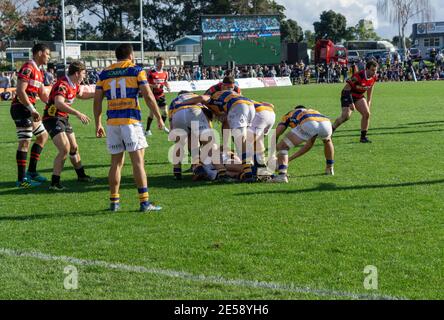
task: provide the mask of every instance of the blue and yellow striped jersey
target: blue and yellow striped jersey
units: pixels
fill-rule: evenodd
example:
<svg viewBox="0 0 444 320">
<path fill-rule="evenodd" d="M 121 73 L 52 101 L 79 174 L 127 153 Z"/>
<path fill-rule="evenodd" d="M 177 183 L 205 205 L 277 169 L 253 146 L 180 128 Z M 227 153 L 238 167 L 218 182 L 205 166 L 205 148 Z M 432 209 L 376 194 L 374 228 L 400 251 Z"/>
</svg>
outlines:
<svg viewBox="0 0 444 320">
<path fill-rule="evenodd" d="M 141 113 L 138 99 L 139 91 L 139 86 L 148 83 L 146 73 L 141 67 L 137 66 L 130 60 L 118 62 L 103 70 L 99 76 L 99 80 L 96 85 L 96 89 L 103 90 L 108 101 L 107 120 L 107 125 L 125 125 L 137 123 L 141 121 Z"/>
<path fill-rule="evenodd" d="M 197 97 L 199 95 L 192 93 L 185 93 L 176 97 L 171 103 L 168 110 L 168 117 L 170 118 L 178 111 L 183 109 L 194 108 L 203 108 L 205 107 L 201 104 L 189 105 L 191 104 L 183 103 L 183 102 L 189 99 Z"/>
<path fill-rule="evenodd" d="M 291 128 L 295 128 L 295 127 L 304 123 L 308 121 L 318 121 L 316 122 L 330 121 L 328 117 L 322 114 L 315 110 L 311 109 L 297 109 L 289 112 L 283 116 L 280 124 L 285 125 L 286 127 L 290 126 Z"/>
<path fill-rule="evenodd" d="M 256 113 L 263 111 L 270 111 L 274 113 L 274 105 L 270 103 L 265 102 L 261 102 L 253 101 Z"/>
<path fill-rule="evenodd" d="M 233 91 L 229 90 L 227 91 L 220 91 L 214 92 L 211 96 L 208 106 L 215 114 L 219 115 L 223 113 L 228 113 L 231 108 L 237 105 L 241 104 L 254 105 L 253 101 L 247 98 L 240 95 Z"/>
</svg>

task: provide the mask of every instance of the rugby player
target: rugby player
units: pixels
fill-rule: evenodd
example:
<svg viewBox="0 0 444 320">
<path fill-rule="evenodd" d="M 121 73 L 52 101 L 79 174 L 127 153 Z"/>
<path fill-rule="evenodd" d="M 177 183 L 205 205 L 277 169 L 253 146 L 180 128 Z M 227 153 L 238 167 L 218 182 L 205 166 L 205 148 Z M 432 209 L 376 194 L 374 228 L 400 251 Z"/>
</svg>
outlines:
<svg viewBox="0 0 444 320">
<path fill-rule="evenodd" d="M 37 186 L 48 180 L 37 172 L 37 164 L 43 149 L 48 139 L 48 135 L 41 121 L 41 116 L 35 107 L 37 96 L 46 104 L 48 97 L 44 90 L 43 80 L 44 76 L 42 66 L 48 63 L 50 56 L 50 50 L 48 46 L 44 44 L 36 44 L 32 49 L 33 59 L 23 64 L 18 74 L 18 79 L 16 91 L 17 93 L 12 102 L 10 110 L 11 117 L 15 122 L 18 140 L 18 149 L 16 153 L 16 157 L 18 176 L 16 184 L 17 188 L 27 188 Z M 26 171 L 27 155 L 33 134 L 37 138 L 31 149 L 31 155 L 27 173 Z"/>
<path fill-rule="evenodd" d="M 253 182 L 254 180 L 252 169 L 252 155 L 247 150 L 247 135 L 248 129 L 251 125 L 255 114 L 254 102 L 251 100 L 238 94 L 230 90 L 225 91 L 219 91 L 215 92 L 211 95 L 204 95 L 189 99 L 183 102 L 188 104 L 201 103 L 207 105 L 215 114 L 221 118 L 226 118 L 230 129 L 235 141 L 236 152 L 241 160 L 242 161 L 243 169 L 240 180 L 244 182 Z"/>
<path fill-rule="evenodd" d="M 341 116 L 337 118 L 333 125 L 333 132 L 343 123 L 349 120 L 353 111 L 356 109 L 362 115 L 361 122 L 361 132 L 360 143 L 372 143 L 367 137 L 367 133 L 369 128 L 370 117 L 371 113 L 370 112 L 372 101 L 372 97 L 374 85 L 377 80 L 377 71 L 378 65 L 376 61 L 371 60 L 367 62 L 365 70 L 355 73 L 347 82 L 341 94 L 341 100 L 342 112 Z M 367 99 L 363 96 L 367 92 Z"/>
<path fill-rule="evenodd" d="M 276 130 L 276 134 L 277 140 L 289 126 L 292 130 L 277 144 L 278 166 L 279 175 L 275 176 L 271 182 L 288 183 L 287 171 L 289 162 L 303 155 L 311 149 L 318 136 L 324 143 L 324 152 L 326 160 L 326 175 L 334 175 L 334 146 L 331 139 L 332 127 L 329 118 L 312 109 L 307 109 L 303 106 L 297 106 L 295 109 L 284 115 Z M 306 141 L 304 146 L 290 157 L 288 155 L 289 150 Z"/>
<path fill-rule="evenodd" d="M 214 142 L 215 141 L 208 141 L 203 139 L 203 135 L 212 127 L 211 125 L 212 113 L 207 107 L 200 103 L 194 104 L 187 104 L 183 102 L 192 98 L 199 97 L 196 94 L 185 91 L 181 91 L 175 99 L 171 103 L 168 111 L 172 132 L 178 134 L 178 132 L 173 130 L 182 129 L 187 135 L 189 149 L 193 148 L 197 148 L 199 149 L 190 150 L 192 155 L 197 158 L 192 159 L 193 180 L 202 180 L 206 175 L 203 166 L 203 161 L 208 160 L 200 158 L 200 147 L 208 143 L 212 143 L 211 152 L 207 157 L 211 157 L 213 152 L 219 153 L 218 149 Z M 173 172 L 176 180 L 181 180 L 182 178 L 181 162 L 174 165 Z M 226 171 L 224 166 L 220 164 L 216 164 L 215 166 L 218 171 L 218 179 L 223 180 L 226 176 Z M 198 145 L 194 146 L 190 143 L 192 139 L 198 140 Z M 177 150 L 177 157 L 180 150 Z M 197 132 L 192 129 L 197 129 Z"/>
<path fill-rule="evenodd" d="M 111 155 L 111 165 L 109 173 L 110 197 L 110 211 L 116 211 L 120 210 L 120 199 L 119 192 L 122 168 L 124 163 L 124 152 L 128 151 L 131 159 L 134 178 L 138 189 L 141 212 L 156 211 L 161 210 L 161 207 L 153 205 L 149 200 L 148 184 L 144 164 L 144 153 L 147 143 L 141 122 L 141 111 L 138 99 L 139 90 L 157 120 L 159 129 L 164 129 L 164 123 L 154 96 L 148 84 L 146 73 L 141 67 L 135 65 L 133 47 L 128 44 L 121 44 L 116 49 L 115 53 L 118 61 L 105 69 L 101 72 L 96 88 L 94 100 L 94 113 L 96 128 L 96 136 L 100 138 L 106 135 L 108 150 Z M 108 101 L 107 120 L 107 136 L 101 122 L 102 104 L 105 95 Z"/>
<path fill-rule="evenodd" d="M 149 72 L 148 77 L 148 81 L 162 114 L 162 120 L 165 122 L 167 118 L 166 105 L 166 99 L 164 89 L 165 88 L 170 92 L 170 87 L 168 82 L 169 76 L 168 72 L 163 70 L 165 63 L 165 59 L 160 56 L 156 58 L 156 67 Z M 152 135 L 150 128 L 153 120 L 153 113 L 151 110 L 148 118 L 145 135 L 148 136 Z"/>
<path fill-rule="evenodd" d="M 64 164 L 69 152 L 69 157 L 78 177 L 78 181 L 89 182 L 93 180 L 90 176 L 86 175 L 78 150 L 78 146 L 74 132 L 69 120 L 69 114 L 75 115 L 83 124 L 89 124 L 90 118 L 72 107 L 75 98 L 84 99 L 90 99 L 94 97 L 94 93 L 80 92 L 80 85 L 86 75 L 86 68 L 81 62 L 75 61 L 70 64 L 68 70 L 68 75 L 60 78 L 51 90 L 49 100 L 45 108 L 43 118 L 43 123 L 58 151 L 58 153 L 54 161 L 53 174 L 52 174 L 50 190 L 61 191 L 66 189 L 60 182 L 60 178 Z"/>
</svg>

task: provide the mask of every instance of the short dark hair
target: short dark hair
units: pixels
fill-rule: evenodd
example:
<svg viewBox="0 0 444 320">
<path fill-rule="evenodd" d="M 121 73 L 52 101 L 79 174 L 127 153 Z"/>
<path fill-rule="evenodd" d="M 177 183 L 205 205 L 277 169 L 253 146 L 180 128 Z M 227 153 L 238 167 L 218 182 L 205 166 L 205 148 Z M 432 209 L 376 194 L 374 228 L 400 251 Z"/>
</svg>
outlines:
<svg viewBox="0 0 444 320">
<path fill-rule="evenodd" d="M 295 107 L 295 111 L 297 109 L 306 109 L 306 107 L 302 105 L 299 105 Z"/>
<path fill-rule="evenodd" d="M 117 59 L 120 60 L 128 59 L 133 52 L 133 47 L 131 44 L 123 43 L 125 44 L 121 44 L 116 48 L 115 53 Z"/>
<path fill-rule="evenodd" d="M 370 69 L 372 67 L 376 67 L 376 68 L 378 67 L 378 63 L 374 60 L 373 59 L 369 60 L 366 64 L 366 69 Z"/>
<path fill-rule="evenodd" d="M 179 96 L 183 94 L 191 93 L 189 92 L 191 91 L 183 90 L 179 92 L 178 95 Z"/>
<path fill-rule="evenodd" d="M 165 58 L 161 56 L 157 56 L 159 57 L 156 57 L 156 62 L 164 60 L 162 61 L 165 61 Z"/>
<path fill-rule="evenodd" d="M 45 44 L 41 43 L 39 43 L 35 44 L 32 48 L 32 54 L 35 55 L 39 52 L 41 51 L 43 52 L 47 50 L 50 50 L 49 46 Z"/>
<path fill-rule="evenodd" d="M 222 84 L 235 84 L 235 81 L 234 77 L 230 76 L 225 76 L 222 82 L 224 83 Z"/>
<path fill-rule="evenodd" d="M 86 68 L 84 64 L 79 61 L 73 61 L 69 66 L 68 71 L 68 75 L 72 75 L 76 73 L 81 71 L 86 70 Z"/>
</svg>

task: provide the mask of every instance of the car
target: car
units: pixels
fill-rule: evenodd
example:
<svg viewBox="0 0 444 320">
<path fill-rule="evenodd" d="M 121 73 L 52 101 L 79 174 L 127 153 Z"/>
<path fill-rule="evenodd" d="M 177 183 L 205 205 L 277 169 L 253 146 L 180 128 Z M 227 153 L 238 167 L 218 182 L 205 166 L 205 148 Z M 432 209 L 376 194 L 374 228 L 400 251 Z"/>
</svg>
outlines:
<svg viewBox="0 0 444 320">
<path fill-rule="evenodd" d="M 422 57 L 420 49 L 416 48 L 411 48 L 410 51 L 410 57 L 415 61 L 419 61 Z"/>
<path fill-rule="evenodd" d="M 356 51 L 350 50 L 352 51 L 348 51 L 348 59 L 349 63 L 357 62 L 360 61 L 361 58 L 358 51 Z"/>
<path fill-rule="evenodd" d="M 373 52 L 368 52 L 365 56 L 365 60 L 373 59 L 377 60 L 382 59 L 382 58 L 385 54 L 385 56 L 389 53 L 386 51 L 371 51 Z"/>
</svg>

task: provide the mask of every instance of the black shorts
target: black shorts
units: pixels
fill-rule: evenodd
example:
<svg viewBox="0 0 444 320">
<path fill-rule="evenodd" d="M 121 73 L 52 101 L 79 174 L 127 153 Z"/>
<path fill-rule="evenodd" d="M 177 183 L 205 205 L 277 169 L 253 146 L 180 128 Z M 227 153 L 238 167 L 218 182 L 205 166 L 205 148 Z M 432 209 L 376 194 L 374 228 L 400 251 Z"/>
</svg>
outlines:
<svg viewBox="0 0 444 320">
<path fill-rule="evenodd" d="M 19 103 L 13 103 L 12 105 L 11 103 L 10 114 L 11 116 L 14 121 L 17 128 L 27 128 L 32 127 L 33 123 L 31 113 L 26 107 Z"/>
<path fill-rule="evenodd" d="M 166 100 L 165 96 L 161 96 L 163 97 L 158 97 L 160 98 L 156 99 L 157 105 L 158 103 L 159 108 L 165 108 L 166 106 Z"/>
<path fill-rule="evenodd" d="M 68 120 L 68 118 L 60 117 L 53 117 L 43 120 L 43 123 L 50 136 L 52 139 L 58 134 L 64 132 L 68 134 L 72 134 L 73 133 L 73 129 Z"/>
<path fill-rule="evenodd" d="M 355 103 L 360 100 L 364 98 L 365 97 L 360 98 L 356 98 L 350 95 L 341 95 L 341 107 L 344 108 L 348 108 L 350 105 Z"/>
</svg>

